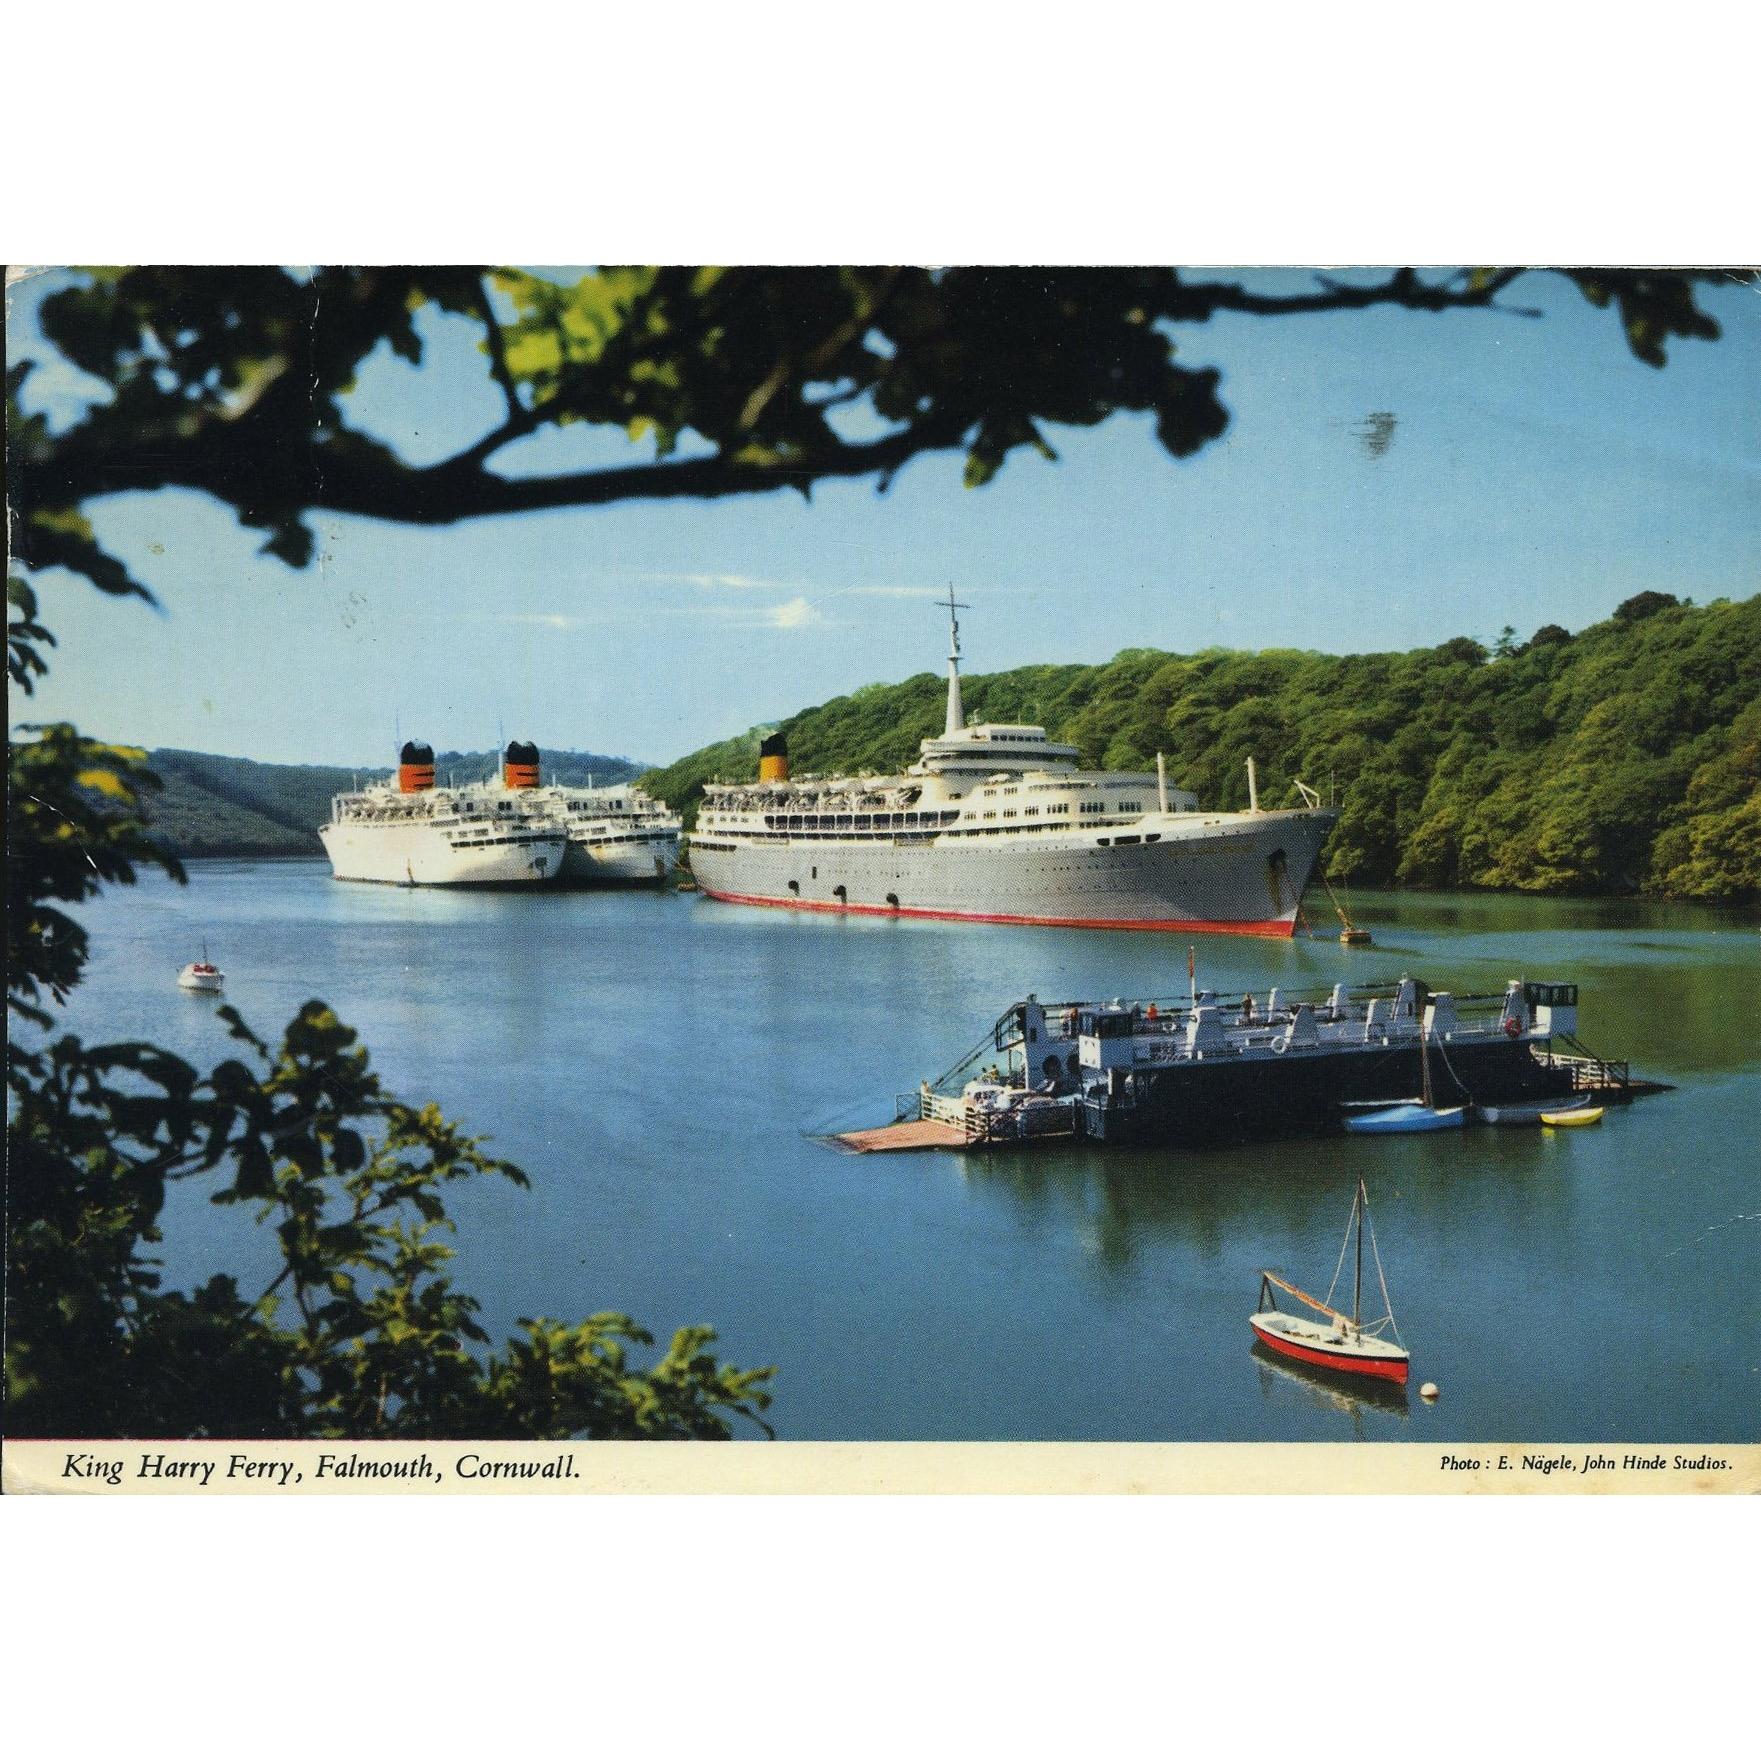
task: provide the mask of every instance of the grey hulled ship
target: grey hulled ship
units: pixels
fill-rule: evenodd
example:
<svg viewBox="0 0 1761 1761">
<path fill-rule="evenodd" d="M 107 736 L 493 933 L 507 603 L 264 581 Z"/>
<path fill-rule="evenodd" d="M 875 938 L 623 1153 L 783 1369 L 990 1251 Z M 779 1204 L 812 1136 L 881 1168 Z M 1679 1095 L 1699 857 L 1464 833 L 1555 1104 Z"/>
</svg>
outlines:
<svg viewBox="0 0 1761 1761">
<path fill-rule="evenodd" d="M 1076 747 L 1052 742 L 1042 726 L 965 722 L 960 694 L 958 606 L 950 594 L 951 640 L 944 733 L 921 743 L 919 761 L 899 776 L 791 777 L 783 740 L 774 735 L 761 749 L 757 781 L 709 784 L 690 845 L 692 871 L 703 892 L 725 901 L 813 910 L 1064 926 L 1289 936 L 1309 877 L 1338 814 L 1300 782 L 1301 807 L 1262 810 L 1249 761 L 1249 811 L 1205 811 L 1190 792 L 1170 787 L 1160 756 L 1154 773 L 1083 771 Z"/>
</svg>

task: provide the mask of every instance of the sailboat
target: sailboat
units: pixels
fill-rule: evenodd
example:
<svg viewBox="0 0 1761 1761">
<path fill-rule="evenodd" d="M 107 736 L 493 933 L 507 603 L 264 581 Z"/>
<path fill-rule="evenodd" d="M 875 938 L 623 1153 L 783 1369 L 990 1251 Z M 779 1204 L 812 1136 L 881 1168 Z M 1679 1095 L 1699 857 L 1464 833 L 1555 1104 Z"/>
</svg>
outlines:
<svg viewBox="0 0 1761 1761">
<path fill-rule="evenodd" d="M 1363 1249 L 1368 1207 L 1366 1187 L 1360 1176 L 1335 1273 L 1325 1299 L 1317 1299 L 1271 1271 L 1262 1269 L 1259 1306 L 1249 1321 L 1256 1336 L 1271 1352 L 1338 1373 L 1406 1383 L 1410 1356 L 1398 1337 L 1372 1224 L 1370 1242 L 1384 1314 L 1367 1324 L 1362 1317 Z M 1352 1312 L 1348 1316 L 1331 1305 L 1355 1229 L 1356 1249 Z M 1277 1309 L 1275 1290 L 1281 1290 L 1325 1318 L 1318 1319 Z"/>
<path fill-rule="evenodd" d="M 1430 1131 L 1462 1127 L 1467 1123 L 1468 1107 L 1439 1108 L 1435 1106 L 1428 1052 L 1429 1027 L 1425 1022 L 1420 1025 L 1422 1096 L 1416 1100 L 1403 1100 L 1368 1111 L 1348 1112 L 1343 1121 L 1345 1131 L 1356 1134 L 1399 1133 Z"/>
</svg>

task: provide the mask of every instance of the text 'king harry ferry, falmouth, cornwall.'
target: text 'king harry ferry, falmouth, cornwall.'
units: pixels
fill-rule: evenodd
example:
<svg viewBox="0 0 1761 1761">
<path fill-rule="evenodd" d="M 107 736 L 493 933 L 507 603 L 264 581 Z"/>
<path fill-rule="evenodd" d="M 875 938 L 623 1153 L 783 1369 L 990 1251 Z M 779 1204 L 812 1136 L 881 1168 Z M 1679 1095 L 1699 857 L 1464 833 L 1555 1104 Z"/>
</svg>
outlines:
<svg viewBox="0 0 1761 1761">
<path fill-rule="evenodd" d="M 1301 808 L 1261 810 L 1249 761 L 1250 809 L 1244 812 L 1201 812 L 1193 794 L 1169 788 L 1161 755 L 1155 773 L 1082 771 L 1077 748 L 1051 742 L 1042 726 L 963 722 L 957 604 L 950 595 L 951 645 L 944 733 L 921 743 L 919 761 L 902 775 L 791 779 L 781 736 L 763 742 L 757 783 L 709 784 L 689 852 L 694 877 L 705 894 L 730 902 L 888 915 L 1076 927 L 1290 936 L 1305 886 L 1338 813 L 1300 782 Z"/>
</svg>

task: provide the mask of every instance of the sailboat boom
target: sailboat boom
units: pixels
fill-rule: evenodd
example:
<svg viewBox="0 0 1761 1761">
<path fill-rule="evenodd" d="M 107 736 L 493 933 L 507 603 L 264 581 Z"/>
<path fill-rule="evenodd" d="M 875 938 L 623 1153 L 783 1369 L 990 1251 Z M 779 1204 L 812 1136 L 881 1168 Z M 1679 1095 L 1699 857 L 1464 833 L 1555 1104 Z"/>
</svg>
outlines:
<svg viewBox="0 0 1761 1761">
<path fill-rule="evenodd" d="M 1275 1273 L 1262 1269 L 1262 1278 L 1318 1312 L 1326 1315 L 1342 1325 L 1355 1325 L 1351 1318 L 1311 1295 Z"/>
</svg>

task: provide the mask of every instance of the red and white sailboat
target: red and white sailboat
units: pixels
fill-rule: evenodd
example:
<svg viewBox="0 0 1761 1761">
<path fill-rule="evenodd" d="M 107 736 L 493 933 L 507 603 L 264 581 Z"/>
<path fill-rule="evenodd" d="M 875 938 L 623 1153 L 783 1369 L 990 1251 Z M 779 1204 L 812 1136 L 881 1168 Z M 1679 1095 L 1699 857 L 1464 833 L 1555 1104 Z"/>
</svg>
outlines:
<svg viewBox="0 0 1761 1761">
<path fill-rule="evenodd" d="M 1363 1247 L 1368 1208 L 1366 1188 L 1360 1176 L 1335 1275 L 1324 1300 L 1317 1299 L 1271 1271 L 1262 1271 L 1259 1310 L 1249 1318 L 1255 1335 L 1273 1353 L 1333 1372 L 1406 1383 L 1410 1356 L 1399 1338 L 1371 1223 L 1370 1242 L 1384 1313 L 1368 1323 L 1362 1317 Z M 1348 1315 L 1331 1306 L 1348 1250 L 1355 1234 L 1356 1246 L 1352 1312 Z M 1274 1291 L 1281 1290 L 1315 1312 L 1318 1319 L 1277 1309 Z"/>
</svg>

